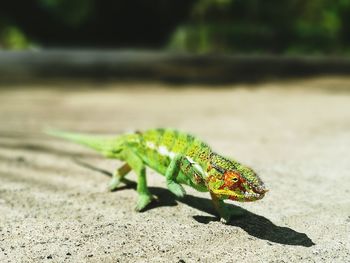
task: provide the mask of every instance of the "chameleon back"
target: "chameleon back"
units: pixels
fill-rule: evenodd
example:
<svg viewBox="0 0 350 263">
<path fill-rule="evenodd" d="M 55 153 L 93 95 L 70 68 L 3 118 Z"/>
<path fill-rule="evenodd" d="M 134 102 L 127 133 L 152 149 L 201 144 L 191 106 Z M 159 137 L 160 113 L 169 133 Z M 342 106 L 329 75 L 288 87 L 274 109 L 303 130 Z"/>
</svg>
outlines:
<svg viewBox="0 0 350 263">
<path fill-rule="evenodd" d="M 151 129 L 140 134 L 140 143 L 135 146 L 138 154 L 149 167 L 164 175 L 166 170 L 169 165 L 172 158 L 179 154 L 186 156 L 189 160 L 197 163 L 202 166 L 203 169 L 206 169 L 207 161 L 209 158 L 212 150 L 205 143 L 191 135 L 186 133 L 171 129 Z"/>
</svg>

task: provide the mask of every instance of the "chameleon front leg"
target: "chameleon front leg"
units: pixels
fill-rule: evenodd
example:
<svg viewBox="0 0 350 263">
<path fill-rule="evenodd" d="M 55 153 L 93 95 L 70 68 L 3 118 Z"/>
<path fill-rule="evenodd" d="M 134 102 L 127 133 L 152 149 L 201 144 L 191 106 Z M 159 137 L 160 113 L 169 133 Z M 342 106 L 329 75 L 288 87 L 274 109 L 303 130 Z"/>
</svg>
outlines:
<svg viewBox="0 0 350 263">
<path fill-rule="evenodd" d="M 204 176 L 203 171 L 196 169 L 195 165 L 188 160 L 189 159 L 182 155 L 176 155 L 172 160 L 166 171 L 165 175 L 166 179 L 167 186 L 170 191 L 178 197 L 180 198 L 184 197 L 185 193 L 185 191 L 183 187 L 179 184 L 177 179 L 178 179 L 179 172 L 181 171 L 183 175 L 187 178 L 187 180 L 194 182 L 192 183 L 197 183 L 195 178 L 204 178 Z"/>
<path fill-rule="evenodd" d="M 212 198 L 213 205 L 215 209 L 218 213 L 220 217 L 220 221 L 224 223 L 228 223 L 230 221 L 231 215 L 229 210 L 223 200 L 219 199 L 214 193 L 210 192 L 211 200 Z"/>
<path fill-rule="evenodd" d="M 116 190 L 119 185 L 123 180 L 126 175 L 131 171 L 131 168 L 129 164 L 127 163 L 126 163 L 119 168 L 115 170 L 113 174 L 112 179 L 110 182 L 108 187 L 110 191 L 112 191 Z"/>
<path fill-rule="evenodd" d="M 243 212 L 239 210 L 237 210 L 230 208 L 224 202 L 224 201 L 219 198 L 218 198 L 216 194 L 210 191 L 211 198 L 215 209 L 218 213 L 220 217 L 220 220 L 221 222 L 226 224 L 230 222 L 230 221 L 233 217 L 242 216 L 243 214 Z"/>
<path fill-rule="evenodd" d="M 134 152 L 130 150 L 126 150 L 124 153 L 124 159 L 128 164 L 135 172 L 137 176 L 137 185 L 138 199 L 137 204 L 135 209 L 136 211 L 140 211 L 142 210 L 152 201 L 153 197 L 150 193 L 147 186 L 146 174 L 146 170 L 145 166 L 143 162 Z"/>
<path fill-rule="evenodd" d="M 165 174 L 166 182 L 168 189 L 179 198 L 183 198 L 186 192 L 185 191 L 183 187 L 176 181 L 176 177 L 178 176 L 180 169 L 182 158 L 182 156 L 178 155 L 172 159 L 172 160 L 167 169 Z"/>
</svg>

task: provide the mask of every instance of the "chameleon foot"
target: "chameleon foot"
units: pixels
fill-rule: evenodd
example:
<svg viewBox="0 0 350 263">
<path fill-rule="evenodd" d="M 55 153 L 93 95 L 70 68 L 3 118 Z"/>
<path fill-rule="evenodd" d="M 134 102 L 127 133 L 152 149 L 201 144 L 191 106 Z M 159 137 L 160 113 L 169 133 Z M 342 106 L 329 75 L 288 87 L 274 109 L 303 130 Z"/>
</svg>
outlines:
<svg viewBox="0 0 350 263">
<path fill-rule="evenodd" d="M 114 176 L 108 185 L 108 189 L 109 191 L 113 191 L 116 190 L 121 182 L 120 178 L 115 177 Z"/>
<path fill-rule="evenodd" d="M 238 218 L 244 215 L 244 210 L 240 209 L 226 209 L 223 211 L 221 211 L 220 216 L 220 222 L 224 224 L 227 224 L 234 219 Z"/>
<path fill-rule="evenodd" d="M 135 210 L 138 212 L 142 211 L 147 205 L 151 203 L 154 198 L 153 197 L 151 194 L 140 194 L 138 198 L 138 200 Z"/>
<path fill-rule="evenodd" d="M 224 224 L 229 224 L 230 220 L 230 218 L 225 218 L 221 217 L 220 220 L 221 223 Z"/>
<path fill-rule="evenodd" d="M 167 184 L 168 189 L 177 197 L 179 198 L 183 198 L 186 193 L 184 188 L 179 184 L 174 182 L 171 182 Z"/>
</svg>

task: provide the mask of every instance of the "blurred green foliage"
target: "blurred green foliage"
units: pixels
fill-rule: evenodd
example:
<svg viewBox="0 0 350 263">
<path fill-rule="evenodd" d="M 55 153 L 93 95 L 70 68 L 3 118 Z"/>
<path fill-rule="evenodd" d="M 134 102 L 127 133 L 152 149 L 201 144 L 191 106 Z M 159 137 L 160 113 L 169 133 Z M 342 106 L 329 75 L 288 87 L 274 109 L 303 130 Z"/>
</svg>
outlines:
<svg viewBox="0 0 350 263">
<path fill-rule="evenodd" d="M 73 43 L 77 45 L 99 47 L 109 43 L 115 47 L 146 47 L 157 48 L 162 47 L 178 51 L 187 51 L 200 53 L 217 52 L 243 53 L 314 54 L 347 54 L 350 50 L 350 0 L 265 0 L 188 0 L 186 5 L 183 1 L 167 2 L 163 0 L 158 0 L 147 3 L 141 1 L 130 3 L 121 1 L 93 0 L 28 0 L 24 2 L 13 0 L 12 6 L 9 2 L 0 11 L 0 48 L 15 49 L 23 49 L 33 46 L 33 41 L 43 46 L 52 45 L 63 45 L 68 46 Z M 18 11 L 16 5 L 36 13 L 37 24 L 28 24 L 26 20 L 16 17 Z M 52 29 L 45 31 L 42 21 L 46 21 Z M 169 13 L 173 9 L 175 18 L 169 18 Z M 145 5 L 149 5 L 149 9 L 145 10 Z M 125 31 L 130 31 L 128 35 Z"/>
<path fill-rule="evenodd" d="M 29 40 L 27 38 L 23 32 L 17 27 L 8 23 L 5 23 L 0 21 L 0 48 L 16 50 L 27 49 L 34 46 L 34 44 Z"/>
<path fill-rule="evenodd" d="M 350 0 L 341 0 L 337 1 L 331 0 L 290 0 L 286 1 L 274 0 L 261 1 L 257 0 L 198 0 L 194 6 L 189 19 L 186 24 L 180 25 L 170 39 L 169 47 L 176 50 L 188 50 L 201 53 L 212 52 L 266 53 L 299 54 L 339 54 L 348 53 L 350 45 L 349 25 L 350 19 Z"/>
<path fill-rule="evenodd" d="M 88 18 L 92 11 L 94 2 L 91 0 L 38 0 L 38 3 L 44 8 L 51 14 L 55 16 L 56 18 L 73 27 L 80 24 Z"/>
</svg>

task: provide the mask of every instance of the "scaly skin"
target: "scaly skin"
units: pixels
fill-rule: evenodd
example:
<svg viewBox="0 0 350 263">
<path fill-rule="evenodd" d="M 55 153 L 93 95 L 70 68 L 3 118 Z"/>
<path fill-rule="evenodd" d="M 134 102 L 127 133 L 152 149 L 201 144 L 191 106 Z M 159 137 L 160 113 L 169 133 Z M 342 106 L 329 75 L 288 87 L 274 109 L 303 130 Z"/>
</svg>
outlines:
<svg viewBox="0 0 350 263">
<path fill-rule="evenodd" d="M 173 129 L 152 129 L 147 131 L 121 135 L 117 137 L 102 137 L 70 133 L 59 131 L 47 131 L 48 134 L 67 139 L 87 146 L 96 150 L 108 158 L 118 159 L 125 162 L 122 166 L 113 173 L 113 177 L 109 187 L 110 191 L 116 189 L 128 173 L 132 170 L 137 174 L 137 191 L 139 195 L 136 210 L 141 211 L 153 200 L 147 186 L 145 166 L 147 166 L 165 176 L 168 189 L 179 198 L 185 196 L 185 191 L 182 185 L 187 185 L 201 192 L 210 192 L 211 197 L 215 208 L 224 222 L 228 222 L 235 212 L 227 208 L 223 200 L 228 199 L 242 202 L 247 201 L 254 201 L 263 198 L 267 190 L 258 175 L 251 169 L 231 159 L 223 157 L 212 151 L 209 146 L 194 136 Z"/>
</svg>

